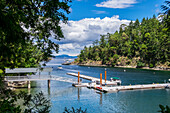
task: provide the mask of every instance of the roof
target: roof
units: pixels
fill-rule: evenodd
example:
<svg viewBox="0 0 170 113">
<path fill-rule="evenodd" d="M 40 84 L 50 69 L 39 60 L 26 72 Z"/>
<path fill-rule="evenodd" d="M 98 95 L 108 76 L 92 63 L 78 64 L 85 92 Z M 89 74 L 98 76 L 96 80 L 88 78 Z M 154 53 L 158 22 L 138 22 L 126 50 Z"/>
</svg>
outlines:
<svg viewBox="0 0 170 113">
<path fill-rule="evenodd" d="M 121 78 L 115 77 L 110 77 L 113 79 L 119 80 Z"/>
</svg>

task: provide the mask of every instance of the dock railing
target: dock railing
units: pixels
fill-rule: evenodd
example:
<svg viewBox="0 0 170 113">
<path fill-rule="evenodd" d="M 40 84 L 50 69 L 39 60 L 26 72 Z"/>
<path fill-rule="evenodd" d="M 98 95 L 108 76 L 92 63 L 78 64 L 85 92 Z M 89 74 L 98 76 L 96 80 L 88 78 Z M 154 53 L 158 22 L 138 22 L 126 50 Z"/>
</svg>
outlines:
<svg viewBox="0 0 170 113">
<path fill-rule="evenodd" d="M 35 79 L 40 78 L 51 78 L 51 73 L 53 69 L 54 68 L 13 68 L 15 69 L 6 68 L 5 71 L 5 73 L 10 73 L 8 74 L 13 73 L 19 74 L 19 76 L 6 76 L 5 75 L 4 80 L 22 80 L 20 79 L 25 80 L 26 78 L 26 80 L 30 79 L 34 79 L 35 77 Z M 21 73 L 25 73 L 28 75 L 25 76 L 20 76 Z M 41 75 L 42 71 L 44 73 L 45 72 L 49 73 L 45 75 Z M 33 73 L 33 75 L 29 75 L 27 74 L 29 73 Z"/>
<path fill-rule="evenodd" d="M 21 80 L 28 79 L 30 78 L 27 76 L 6 76 L 5 75 L 4 80 L 8 81 L 9 80 L 16 80 L 23 79 Z"/>
</svg>

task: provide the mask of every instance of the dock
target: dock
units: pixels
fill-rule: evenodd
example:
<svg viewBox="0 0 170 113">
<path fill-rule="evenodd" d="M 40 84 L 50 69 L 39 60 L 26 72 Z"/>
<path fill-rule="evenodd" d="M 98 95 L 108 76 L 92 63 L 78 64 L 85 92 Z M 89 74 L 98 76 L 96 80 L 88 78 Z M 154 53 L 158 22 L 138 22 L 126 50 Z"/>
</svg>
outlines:
<svg viewBox="0 0 170 113">
<path fill-rule="evenodd" d="M 72 79 L 71 79 L 64 77 L 60 77 L 53 75 L 51 75 L 51 73 L 53 69 L 51 68 L 40 68 L 42 69 L 38 68 L 16 68 L 12 69 L 6 68 L 5 73 L 9 74 L 13 73 L 12 74 L 14 73 L 20 75 L 22 73 L 35 73 L 37 74 L 30 75 L 26 74 L 26 76 L 5 76 L 4 79 L 4 81 L 8 84 L 6 85 L 11 87 L 12 86 L 11 84 L 19 83 L 20 84 L 27 82 L 28 88 L 29 90 L 31 87 L 31 81 L 47 81 L 48 83 L 48 88 L 50 88 L 50 82 L 51 80 L 65 82 L 71 83 L 75 83 L 76 82 Z M 44 75 L 43 75 L 40 73 L 49 73 Z"/>
<path fill-rule="evenodd" d="M 133 85 L 119 86 L 110 87 L 97 85 L 90 85 L 86 87 L 91 88 L 98 90 L 102 92 L 108 93 L 121 91 L 132 90 L 136 90 L 151 89 L 161 89 L 170 88 L 170 83 L 163 83 L 161 84 L 149 84 L 137 85 Z"/>
<path fill-rule="evenodd" d="M 80 72 L 76 73 L 67 73 L 67 75 L 70 75 L 78 78 L 78 82 L 75 82 L 75 78 L 74 80 L 70 78 L 65 77 L 61 77 L 53 75 L 51 75 L 52 69 L 53 68 L 44 68 L 40 69 L 36 68 L 22 68 L 8 69 L 7 67 L 6 72 L 7 73 L 19 73 L 17 74 L 24 73 L 38 73 L 34 75 L 20 76 L 6 76 L 4 77 L 4 81 L 7 82 L 7 83 L 9 87 L 11 83 L 20 82 L 19 84 L 22 85 L 22 81 L 27 82 L 28 88 L 29 90 L 31 87 L 31 81 L 34 81 L 47 80 L 48 84 L 48 88 L 50 88 L 50 81 L 52 80 L 66 82 L 73 83 L 72 85 L 76 87 L 83 87 L 92 88 L 97 90 L 101 92 L 109 93 L 121 91 L 132 90 L 136 90 L 153 89 L 162 89 L 169 88 L 170 90 L 170 83 L 164 83 L 151 84 L 133 85 L 127 85 L 119 86 L 121 83 L 120 79 L 111 79 L 110 81 L 106 79 L 106 70 L 105 73 L 105 79 L 102 79 L 102 75 L 100 72 L 100 78 L 93 77 L 85 75 L 80 74 Z M 80 78 L 85 79 L 91 81 L 90 83 L 81 83 Z M 47 72 L 49 74 L 44 75 L 40 74 L 43 72 Z M 110 77 L 113 78 L 115 77 Z M 170 82 L 170 78 L 169 81 Z"/>
<path fill-rule="evenodd" d="M 72 75 L 70 76 L 78 77 L 78 76 L 83 79 L 89 80 L 90 81 L 98 83 L 96 84 L 100 84 L 100 82 L 101 78 L 98 78 L 85 75 L 79 74 L 79 75 L 76 73 L 67 73 L 67 75 Z M 101 83 L 103 86 L 108 85 L 116 85 L 121 84 L 121 81 L 114 81 L 104 80 L 102 79 Z M 83 83 L 81 83 L 83 88 L 83 86 L 86 87 L 87 87 L 87 84 Z M 82 86 L 80 84 L 77 86 Z M 75 84 L 74 86 L 76 86 Z"/>
</svg>

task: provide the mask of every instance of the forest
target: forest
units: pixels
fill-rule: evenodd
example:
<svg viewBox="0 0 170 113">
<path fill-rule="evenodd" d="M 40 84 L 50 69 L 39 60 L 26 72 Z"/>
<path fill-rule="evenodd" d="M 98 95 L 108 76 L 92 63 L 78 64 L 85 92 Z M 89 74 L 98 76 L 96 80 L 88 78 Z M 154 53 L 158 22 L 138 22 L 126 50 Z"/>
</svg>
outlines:
<svg viewBox="0 0 170 113">
<path fill-rule="evenodd" d="M 137 21 L 131 21 L 128 25 L 122 24 L 119 29 L 119 31 L 117 31 L 113 34 L 108 33 L 105 35 L 100 35 L 100 39 L 93 42 L 92 46 L 88 47 L 85 46 L 84 48 L 78 56 L 78 59 L 75 60 L 76 63 L 81 64 L 85 64 L 91 62 L 100 62 L 99 64 L 103 65 L 114 66 L 135 66 L 140 68 L 141 67 L 149 67 L 151 68 L 159 66 L 169 67 L 170 65 L 169 59 L 170 41 L 170 17 L 167 11 L 167 14 L 161 14 L 157 18 L 154 14 L 152 18 L 143 18 L 141 22 L 140 23 L 138 19 L 135 20 Z"/>
</svg>

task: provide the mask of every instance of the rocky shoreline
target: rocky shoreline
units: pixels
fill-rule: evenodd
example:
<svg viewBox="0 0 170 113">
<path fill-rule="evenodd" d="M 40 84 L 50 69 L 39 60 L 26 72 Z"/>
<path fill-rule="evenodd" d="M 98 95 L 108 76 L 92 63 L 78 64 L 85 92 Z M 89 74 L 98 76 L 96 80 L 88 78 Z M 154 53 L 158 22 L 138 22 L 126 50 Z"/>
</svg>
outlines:
<svg viewBox="0 0 170 113">
<path fill-rule="evenodd" d="M 147 67 L 143 67 L 139 68 L 136 66 L 115 66 L 113 67 L 122 68 L 132 68 L 145 69 L 154 70 L 158 70 L 162 71 L 160 70 L 165 71 L 170 71 L 170 67 L 168 67 L 158 66 L 153 68 Z M 75 65 L 84 66 L 88 66 L 101 67 L 111 67 L 113 66 L 100 64 L 95 63 L 97 64 L 92 63 L 88 63 L 84 64 L 80 63 L 73 63 L 75 62 L 71 63 L 71 65 Z"/>
</svg>

